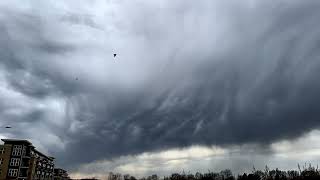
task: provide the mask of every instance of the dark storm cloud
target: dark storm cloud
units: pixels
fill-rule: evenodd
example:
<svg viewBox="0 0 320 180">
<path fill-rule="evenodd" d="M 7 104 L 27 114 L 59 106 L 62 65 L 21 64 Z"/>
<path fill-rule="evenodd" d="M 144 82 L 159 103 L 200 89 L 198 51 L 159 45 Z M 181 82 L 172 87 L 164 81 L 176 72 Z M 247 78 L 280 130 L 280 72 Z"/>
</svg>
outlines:
<svg viewBox="0 0 320 180">
<path fill-rule="evenodd" d="M 1 15 L 0 38 L 2 72 L 10 89 L 23 95 L 22 101 L 35 101 L 41 105 L 29 108 L 26 113 L 4 115 L 0 117 L 13 117 L 22 124 L 32 122 L 47 130 L 55 142 L 61 139 L 64 148 L 47 150 L 59 158 L 59 163 L 68 166 L 100 159 L 176 147 L 184 147 L 195 144 L 208 145 L 222 145 L 254 143 L 266 145 L 277 140 L 295 138 L 311 130 L 319 127 L 319 94 L 320 86 L 316 79 L 320 76 L 319 45 L 320 27 L 316 21 L 320 18 L 319 3 L 315 1 L 273 3 L 269 2 L 241 2 L 230 1 L 222 3 L 206 1 L 195 5 L 189 1 L 184 2 L 176 1 L 172 3 L 143 3 L 138 5 L 133 2 L 125 2 L 114 5 L 113 23 L 98 20 L 94 21 L 93 16 L 77 14 L 65 15 L 27 12 L 27 17 L 18 12 L 11 16 Z M 117 60 L 106 58 L 113 51 L 115 46 L 121 50 Z M 60 105 L 54 105 L 43 108 L 43 104 L 53 101 Z M 60 112 L 61 116 L 52 118 L 53 112 Z M 69 28 L 73 24 L 84 24 L 85 26 Z M 0 106 L 11 107 L 9 102 Z M 19 109 L 27 108 L 19 105 Z"/>
</svg>

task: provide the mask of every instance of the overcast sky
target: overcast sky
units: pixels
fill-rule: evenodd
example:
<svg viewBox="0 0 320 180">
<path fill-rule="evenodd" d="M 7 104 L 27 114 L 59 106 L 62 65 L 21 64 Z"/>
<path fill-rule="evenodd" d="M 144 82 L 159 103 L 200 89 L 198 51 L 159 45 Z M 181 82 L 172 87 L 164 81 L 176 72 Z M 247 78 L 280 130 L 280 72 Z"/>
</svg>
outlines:
<svg viewBox="0 0 320 180">
<path fill-rule="evenodd" d="M 0 138 L 16 138 L 29 139 L 39 150 L 56 157 L 56 165 L 69 170 L 74 176 L 99 175 L 112 171 L 142 176 L 154 173 L 164 175 L 172 172 L 218 170 L 229 168 L 236 172 L 251 170 L 254 165 L 262 168 L 266 165 L 282 168 L 296 168 L 297 163 L 312 162 L 317 163 L 320 158 L 320 134 L 319 130 L 320 100 L 320 24 L 320 2 L 316 0 L 209 0 L 86 0 L 48 0 L 44 1 L 28 0 L 0 1 L 0 127 L 11 125 L 12 129 L 1 129 Z M 113 53 L 119 54 L 114 58 Z"/>
</svg>

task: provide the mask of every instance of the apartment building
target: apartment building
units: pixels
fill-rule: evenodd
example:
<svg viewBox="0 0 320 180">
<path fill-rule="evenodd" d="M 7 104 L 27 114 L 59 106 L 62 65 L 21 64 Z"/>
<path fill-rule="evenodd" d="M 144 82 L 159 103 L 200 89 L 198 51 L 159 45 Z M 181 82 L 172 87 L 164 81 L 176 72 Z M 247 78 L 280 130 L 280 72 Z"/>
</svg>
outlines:
<svg viewBox="0 0 320 180">
<path fill-rule="evenodd" d="M 54 171 L 54 180 L 70 180 L 70 178 L 66 170 L 59 168 L 55 168 Z"/>
<path fill-rule="evenodd" d="M 35 149 L 31 142 L 26 140 L 8 139 L 0 139 L 5 143 L 2 145 L 0 145 L 0 180 L 53 180 L 54 166 L 54 158 L 47 156 Z"/>
<path fill-rule="evenodd" d="M 54 178 L 54 158 L 52 157 L 47 156 L 40 152 L 36 150 L 35 149 L 34 160 L 33 162 L 36 163 L 35 168 L 35 170 L 33 174 L 33 180 L 53 180 Z"/>
</svg>

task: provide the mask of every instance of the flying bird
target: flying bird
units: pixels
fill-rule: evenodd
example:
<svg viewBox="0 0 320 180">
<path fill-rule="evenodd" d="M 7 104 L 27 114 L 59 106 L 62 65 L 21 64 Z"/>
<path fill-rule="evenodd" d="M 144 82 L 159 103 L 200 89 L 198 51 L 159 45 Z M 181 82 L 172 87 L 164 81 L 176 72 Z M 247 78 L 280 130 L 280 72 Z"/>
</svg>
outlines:
<svg viewBox="0 0 320 180">
<path fill-rule="evenodd" d="M 118 54 L 113 54 L 114 57 L 118 56 L 116 55 Z"/>
<path fill-rule="evenodd" d="M 12 128 L 9 126 L 4 127 L 7 129 Z"/>
</svg>

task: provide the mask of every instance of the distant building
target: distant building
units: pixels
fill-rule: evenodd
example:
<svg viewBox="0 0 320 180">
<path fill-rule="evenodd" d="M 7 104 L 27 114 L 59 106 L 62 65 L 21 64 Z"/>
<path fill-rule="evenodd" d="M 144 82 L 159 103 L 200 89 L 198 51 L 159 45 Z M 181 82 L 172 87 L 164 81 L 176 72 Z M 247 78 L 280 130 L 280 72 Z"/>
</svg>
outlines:
<svg viewBox="0 0 320 180">
<path fill-rule="evenodd" d="M 55 168 L 54 171 L 54 180 L 69 180 L 70 178 L 66 170 L 59 168 Z"/>
<path fill-rule="evenodd" d="M 8 139 L 1 139 L 4 143 L 4 145 L 0 145 L 0 180 L 53 180 L 54 166 L 54 158 L 47 156 L 40 152 L 36 150 L 34 146 L 30 142 L 26 140 Z"/>
</svg>

